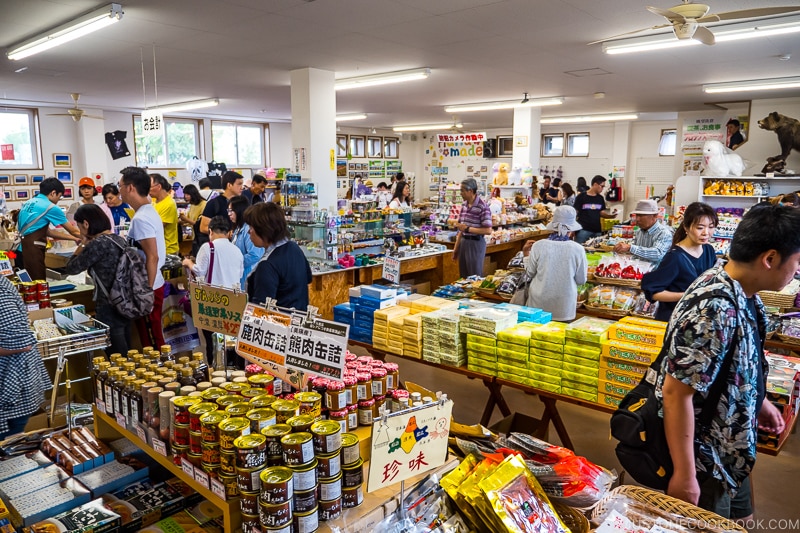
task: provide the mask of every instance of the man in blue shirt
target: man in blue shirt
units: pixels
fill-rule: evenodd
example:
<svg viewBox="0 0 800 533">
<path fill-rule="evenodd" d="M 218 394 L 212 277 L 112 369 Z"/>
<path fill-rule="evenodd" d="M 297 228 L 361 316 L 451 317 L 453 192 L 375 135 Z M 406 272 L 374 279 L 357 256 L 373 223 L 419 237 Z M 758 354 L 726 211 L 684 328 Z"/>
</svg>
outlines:
<svg viewBox="0 0 800 533">
<path fill-rule="evenodd" d="M 45 256 L 47 237 L 65 240 L 71 240 L 77 243 L 81 243 L 80 232 L 73 224 L 69 222 L 63 210 L 56 205 L 65 192 L 65 186 L 57 178 L 51 177 L 42 181 L 39 186 L 39 194 L 22 205 L 19 212 L 17 226 L 22 238 L 22 264 L 33 280 L 46 280 Z M 49 228 L 52 224 L 55 228 L 63 226 L 70 235 Z"/>
</svg>

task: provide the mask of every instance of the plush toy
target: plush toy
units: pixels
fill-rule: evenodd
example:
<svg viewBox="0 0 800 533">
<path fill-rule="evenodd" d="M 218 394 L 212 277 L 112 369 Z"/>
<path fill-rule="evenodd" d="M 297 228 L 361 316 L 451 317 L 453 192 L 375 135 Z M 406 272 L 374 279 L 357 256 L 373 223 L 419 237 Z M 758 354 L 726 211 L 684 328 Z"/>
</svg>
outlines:
<svg viewBox="0 0 800 533">
<path fill-rule="evenodd" d="M 533 171 L 532 166 L 527 162 L 522 168 L 521 179 L 521 185 L 527 186 L 531 186 L 533 182 Z"/>
<path fill-rule="evenodd" d="M 740 156 L 724 146 L 720 141 L 710 140 L 705 142 L 703 148 L 705 172 L 709 176 L 721 177 L 734 176 L 741 176 L 745 168 L 744 162 Z"/>
<path fill-rule="evenodd" d="M 499 170 L 500 166 L 500 163 L 494 163 L 492 166 L 492 184 L 496 184 Z"/>
<path fill-rule="evenodd" d="M 717 194 L 717 182 L 715 181 L 711 181 L 706 183 L 706 185 L 704 189 L 704 195 L 713 195 Z"/>
<path fill-rule="evenodd" d="M 508 173 L 509 169 L 509 165 L 505 163 L 500 163 L 498 169 L 498 171 L 493 183 L 494 186 L 500 186 L 507 185 L 509 178 Z"/>
<path fill-rule="evenodd" d="M 521 185 L 522 181 L 521 175 L 522 170 L 520 166 L 513 167 L 509 176 L 509 185 L 515 185 L 513 186 Z"/>
</svg>

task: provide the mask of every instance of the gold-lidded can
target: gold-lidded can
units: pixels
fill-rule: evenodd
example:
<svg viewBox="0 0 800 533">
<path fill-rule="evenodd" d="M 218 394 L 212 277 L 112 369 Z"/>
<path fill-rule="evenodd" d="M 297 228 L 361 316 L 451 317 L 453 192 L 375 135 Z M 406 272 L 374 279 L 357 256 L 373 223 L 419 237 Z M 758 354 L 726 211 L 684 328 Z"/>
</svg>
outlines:
<svg viewBox="0 0 800 533">
<path fill-rule="evenodd" d="M 220 437 L 219 424 L 226 419 L 230 418 L 230 414 L 223 411 L 212 411 L 202 415 L 200 418 L 202 441 L 209 443 L 219 443 Z"/>
<path fill-rule="evenodd" d="M 202 430 L 200 419 L 205 414 L 218 410 L 218 405 L 214 403 L 202 401 L 203 402 L 196 402 L 188 408 L 188 414 L 189 418 L 188 422 L 190 426 L 190 430 L 196 432 L 201 432 Z M 195 400 L 197 397 L 179 397 L 189 400 Z"/>
<path fill-rule="evenodd" d="M 250 409 L 245 415 L 251 422 L 251 433 L 260 433 L 265 428 L 276 424 L 276 414 L 274 410 L 268 407 L 266 408 L 260 408 Z"/>
<path fill-rule="evenodd" d="M 314 459 L 314 451 L 312 438 L 312 434 L 307 432 L 299 432 L 285 435 L 280 439 L 284 461 L 287 466 L 294 466 L 305 465 Z"/>
<path fill-rule="evenodd" d="M 262 501 L 270 503 L 276 503 L 288 501 L 293 498 L 293 472 L 290 468 L 283 466 L 267 467 L 260 473 L 261 485 L 260 497 Z"/>
<path fill-rule="evenodd" d="M 224 410 L 229 413 L 233 417 L 244 417 L 249 410 L 251 410 L 251 405 L 247 402 L 242 401 L 228 405 Z"/>
<path fill-rule="evenodd" d="M 310 430 L 312 434 L 315 453 L 325 455 L 337 452 L 341 449 L 342 443 L 341 425 L 337 422 L 332 420 L 320 420 L 311 425 Z"/>
<path fill-rule="evenodd" d="M 276 412 L 276 419 L 278 424 L 284 424 L 291 418 L 299 414 L 299 402 L 295 400 L 285 400 L 279 399 L 272 403 L 270 407 Z"/>
<path fill-rule="evenodd" d="M 268 503 L 261 500 L 259 503 L 259 515 L 262 526 L 268 528 L 279 528 L 292 523 L 291 501 L 276 503 Z"/>
<path fill-rule="evenodd" d="M 309 415 L 318 420 L 321 415 L 322 395 L 316 392 L 300 392 L 294 395 L 294 399 L 299 402 L 299 410 L 301 415 L 304 414 Z"/>
<path fill-rule="evenodd" d="M 237 469 L 241 469 L 250 470 L 263 468 L 266 463 L 266 436 L 259 434 L 251 434 L 238 437 L 234 442 L 236 450 L 236 465 Z"/>
<path fill-rule="evenodd" d="M 262 429 L 261 434 L 267 437 L 267 461 L 269 466 L 283 465 L 283 450 L 280 442 L 282 437 L 291 433 L 291 427 L 287 424 L 276 424 Z"/>
<path fill-rule="evenodd" d="M 264 408 L 271 407 L 274 402 L 278 400 L 278 398 L 271 394 L 261 394 L 249 400 L 253 408 Z"/>
<path fill-rule="evenodd" d="M 237 437 L 250 434 L 250 422 L 247 418 L 241 417 L 232 417 L 234 418 L 229 418 L 219 423 L 220 437 L 220 446 L 222 450 L 234 451 L 235 447 L 234 442 Z"/>
<path fill-rule="evenodd" d="M 304 465 L 300 465 L 292 467 L 293 475 L 293 487 L 296 492 L 306 491 L 316 487 L 318 482 L 317 469 L 317 461 L 315 457 L 312 461 Z"/>
<path fill-rule="evenodd" d="M 360 454 L 359 437 L 352 433 L 343 433 L 342 436 L 341 443 L 342 465 L 344 466 L 353 464 L 361 459 Z"/>
<path fill-rule="evenodd" d="M 310 429 L 315 420 L 313 416 L 305 414 L 306 415 L 298 415 L 291 418 L 286 421 L 286 425 L 287 424 L 292 427 L 292 432 L 296 433 L 303 432 L 309 432 Z"/>
</svg>

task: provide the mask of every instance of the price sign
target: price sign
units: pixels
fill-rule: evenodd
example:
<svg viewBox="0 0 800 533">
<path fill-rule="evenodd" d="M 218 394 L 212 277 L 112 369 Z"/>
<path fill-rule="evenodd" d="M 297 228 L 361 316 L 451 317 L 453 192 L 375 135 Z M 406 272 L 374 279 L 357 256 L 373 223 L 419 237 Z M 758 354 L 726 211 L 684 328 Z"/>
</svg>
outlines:
<svg viewBox="0 0 800 533">
<path fill-rule="evenodd" d="M 398 258 L 387 256 L 384 259 L 382 274 L 382 277 L 392 283 L 398 283 L 400 279 L 400 261 Z"/>
<path fill-rule="evenodd" d="M 291 319 L 288 315 L 274 311 L 270 311 L 248 303 L 243 316 L 237 339 L 236 350 L 239 354 L 256 363 L 266 361 L 282 366 L 286 366 L 286 348 L 289 331 L 288 325 Z"/>
<path fill-rule="evenodd" d="M 341 379 L 343 375 L 349 327 L 348 325 L 338 323 L 321 319 L 307 319 L 306 315 L 298 314 L 293 316 L 286 352 L 286 366 L 299 371 L 337 379 Z"/>
<path fill-rule="evenodd" d="M 181 461 L 181 467 L 184 473 L 185 473 L 192 478 L 194 478 L 194 465 L 186 458 L 182 458 Z"/>
<path fill-rule="evenodd" d="M 240 328 L 242 315 L 247 304 L 247 298 L 246 293 L 198 283 L 189 282 L 189 293 L 191 302 L 192 316 L 196 327 L 205 330 L 230 335 L 236 335 Z"/>
<path fill-rule="evenodd" d="M 447 457 L 448 438 L 453 402 L 449 399 L 443 403 L 434 403 L 427 407 L 414 409 L 388 416 L 374 424 L 372 428 L 371 460 L 369 465 L 368 488 L 370 492 L 436 468 L 443 464 Z"/>
<path fill-rule="evenodd" d="M 102 400 L 98 399 L 95 402 L 97 410 L 100 412 L 104 413 L 106 412 L 105 408 L 105 404 Z"/>
<path fill-rule="evenodd" d="M 210 479 L 208 474 L 202 470 L 195 467 L 194 472 L 194 479 L 201 485 L 208 490 L 209 488 Z"/>
<path fill-rule="evenodd" d="M 225 488 L 223 484 L 217 479 L 210 479 L 210 488 L 213 494 L 214 494 L 221 499 L 224 500 L 226 499 Z"/>
<path fill-rule="evenodd" d="M 124 428 L 126 428 L 127 427 L 126 420 L 124 415 L 120 413 L 116 413 L 116 421 L 118 425 Z"/>
<path fill-rule="evenodd" d="M 155 452 L 165 457 L 167 456 L 167 451 L 166 444 L 161 440 L 153 437 L 152 442 L 152 446 Z"/>
<path fill-rule="evenodd" d="M 142 427 L 138 426 L 136 428 L 137 437 L 145 443 L 147 443 L 147 438 L 145 430 Z"/>
</svg>

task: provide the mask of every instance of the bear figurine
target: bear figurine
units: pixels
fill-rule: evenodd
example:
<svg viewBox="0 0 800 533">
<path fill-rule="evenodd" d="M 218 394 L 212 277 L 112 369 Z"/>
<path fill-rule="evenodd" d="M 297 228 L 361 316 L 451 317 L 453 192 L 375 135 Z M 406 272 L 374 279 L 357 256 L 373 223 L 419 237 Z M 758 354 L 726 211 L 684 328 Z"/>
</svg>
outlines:
<svg viewBox="0 0 800 533">
<path fill-rule="evenodd" d="M 774 131 L 778 137 L 781 153 L 767 159 L 767 164 L 761 172 L 782 172 L 785 168 L 785 163 L 792 150 L 800 151 L 800 122 L 796 119 L 783 115 L 777 112 L 772 112 L 766 117 L 758 121 L 759 128 L 769 131 Z"/>
</svg>

